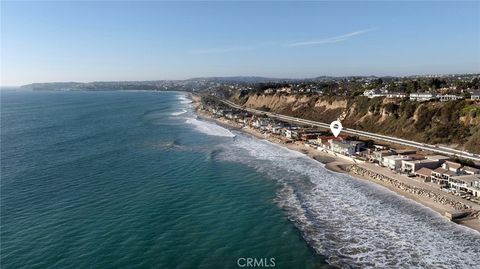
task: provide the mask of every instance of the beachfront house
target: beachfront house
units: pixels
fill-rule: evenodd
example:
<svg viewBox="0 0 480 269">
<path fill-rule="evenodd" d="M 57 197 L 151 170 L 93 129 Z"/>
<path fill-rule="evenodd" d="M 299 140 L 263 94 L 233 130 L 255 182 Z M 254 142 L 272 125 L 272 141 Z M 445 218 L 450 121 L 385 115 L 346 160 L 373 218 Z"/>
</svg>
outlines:
<svg viewBox="0 0 480 269">
<path fill-rule="evenodd" d="M 289 139 L 297 139 L 299 136 L 299 132 L 297 128 L 292 128 L 294 127 L 286 129 L 285 128 L 284 133 L 285 137 Z"/>
<path fill-rule="evenodd" d="M 389 155 L 391 156 L 386 156 L 382 158 L 381 165 L 387 167 L 392 170 L 396 171 L 400 171 L 402 167 L 402 161 L 406 161 L 411 160 L 411 158 L 407 156 L 399 155 Z"/>
<path fill-rule="evenodd" d="M 448 157 L 440 155 L 430 155 L 423 159 L 408 160 L 402 161 L 402 167 L 401 171 L 405 173 L 413 173 L 422 168 L 436 169 L 436 168 L 440 167 L 442 163 L 449 159 Z"/>
<path fill-rule="evenodd" d="M 322 136 L 322 132 L 321 131 L 317 129 L 312 128 L 310 129 L 303 129 L 303 130 L 300 134 L 300 139 L 304 141 L 312 140 L 316 140 L 318 137 Z"/>
<path fill-rule="evenodd" d="M 462 167 L 462 169 L 465 174 L 472 175 L 476 175 L 480 174 L 480 169 L 475 168 L 467 166 L 463 166 L 465 167 Z"/>
<path fill-rule="evenodd" d="M 440 167 L 432 171 L 432 181 L 437 183 L 441 185 L 445 185 L 453 187 L 458 189 L 461 185 L 457 185 L 457 180 L 453 179 L 456 177 L 465 175 L 476 176 L 480 174 L 479 169 L 474 168 L 470 167 L 464 166 L 458 163 L 450 161 L 445 161 Z"/>
<path fill-rule="evenodd" d="M 234 116 L 233 112 L 229 111 L 230 112 L 225 113 L 225 117 L 228 119 L 233 119 L 234 117 Z"/>
<path fill-rule="evenodd" d="M 414 172 L 415 176 L 416 176 L 421 179 L 425 182 L 427 182 L 431 181 L 431 177 L 433 170 L 425 167 L 424 167 Z"/>
<path fill-rule="evenodd" d="M 281 135 L 282 133 L 282 131 L 284 127 L 280 125 L 275 125 L 277 126 L 273 126 L 271 130 L 272 133 L 277 135 Z"/>
<path fill-rule="evenodd" d="M 451 188 L 455 188 L 457 192 L 461 192 L 468 193 L 472 194 L 473 196 L 480 197 L 480 176 L 478 175 L 462 175 L 458 176 L 455 176 L 451 177 L 447 185 Z"/>
<path fill-rule="evenodd" d="M 337 137 L 333 136 L 318 136 L 317 139 L 317 144 L 319 144 L 319 145 L 323 143 L 328 142 L 331 140 L 343 141 L 344 139 L 340 136 Z"/>
<path fill-rule="evenodd" d="M 359 141 L 344 141 L 330 140 L 331 149 L 333 152 L 349 156 L 356 154 L 358 151 L 359 153 L 361 149 L 365 144 L 366 143 Z"/>
<path fill-rule="evenodd" d="M 265 130 L 266 130 L 267 127 L 269 123 L 269 119 L 267 118 L 257 118 L 252 124 L 252 126 L 258 129 Z"/>
<path fill-rule="evenodd" d="M 456 163 L 448 161 L 447 161 L 440 167 L 439 167 L 432 171 L 432 181 L 441 185 L 448 185 L 451 180 L 451 178 L 462 174 L 460 168 L 462 167 L 461 164 Z"/>
<path fill-rule="evenodd" d="M 383 158 L 389 156 L 396 155 L 395 151 L 389 150 L 377 150 L 375 151 L 371 151 L 369 155 L 367 157 L 370 162 L 377 163 L 381 165 L 383 161 Z"/>
</svg>

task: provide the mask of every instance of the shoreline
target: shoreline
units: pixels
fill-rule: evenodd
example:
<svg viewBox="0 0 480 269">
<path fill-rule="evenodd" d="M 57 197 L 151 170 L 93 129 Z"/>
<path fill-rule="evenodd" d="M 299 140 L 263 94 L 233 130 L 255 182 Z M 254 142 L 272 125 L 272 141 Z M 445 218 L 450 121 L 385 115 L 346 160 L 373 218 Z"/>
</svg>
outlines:
<svg viewBox="0 0 480 269">
<path fill-rule="evenodd" d="M 289 143 L 285 143 L 278 139 L 267 134 L 263 134 L 259 131 L 249 127 L 242 126 L 242 124 L 225 119 L 213 117 L 207 113 L 198 109 L 199 101 L 199 97 L 191 94 L 192 103 L 194 111 L 199 118 L 203 120 L 213 122 L 227 129 L 236 130 L 249 134 L 259 139 L 263 139 L 280 146 L 302 153 L 315 160 L 323 164 L 325 168 L 332 172 L 348 174 L 354 178 L 362 180 L 366 180 L 370 182 L 384 187 L 407 199 L 412 200 L 436 212 L 445 218 L 445 212 L 453 212 L 457 209 L 442 203 L 433 200 L 427 196 L 423 196 L 410 192 L 406 189 L 402 189 L 386 182 L 367 176 L 356 173 L 348 168 L 356 164 L 355 161 L 351 160 L 346 157 L 339 156 L 308 147 L 299 142 Z M 480 219 L 478 218 L 468 218 L 451 221 L 457 224 L 467 227 L 480 233 Z M 435 194 L 444 198 L 456 201 L 456 197 L 450 197 L 438 190 Z M 372 167 L 372 170 L 381 175 L 385 175 L 385 171 L 381 171 L 382 167 Z M 434 191 L 427 188 L 427 191 Z M 461 202 L 468 204 L 468 202 Z"/>
</svg>

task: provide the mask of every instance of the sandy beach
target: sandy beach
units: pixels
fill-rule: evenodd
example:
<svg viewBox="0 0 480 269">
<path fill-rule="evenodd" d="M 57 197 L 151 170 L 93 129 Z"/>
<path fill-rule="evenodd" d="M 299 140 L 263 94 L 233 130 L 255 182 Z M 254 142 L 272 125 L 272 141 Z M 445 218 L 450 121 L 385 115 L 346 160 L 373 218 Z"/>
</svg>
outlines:
<svg viewBox="0 0 480 269">
<path fill-rule="evenodd" d="M 207 121 L 212 121 L 219 125 L 228 129 L 238 130 L 254 136 L 260 139 L 264 139 L 279 145 L 302 153 L 312 158 L 325 165 L 325 168 L 338 173 L 346 173 L 356 178 L 367 180 L 376 184 L 379 184 L 400 195 L 423 205 L 435 211 L 444 216 L 446 212 L 456 212 L 455 208 L 449 205 L 438 202 L 429 197 L 416 194 L 383 181 L 367 176 L 360 175 L 347 169 L 347 168 L 356 163 L 354 161 L 344 157 L 336 155 L 305 146 L 302 142 L 285 143 L 278 138 L 236 122 L 221 118 L 214 117 L 198 108 L 200 97 L 195 95 L 191 95 L 194 107 L 198 117 Z M 459 197 L 442 192 L 438 187 L 417 180 L 393 173 L 387 169 L 373 164 L 355 164 L 361 167 L 379 173 L 384 174 L 398 182 L 433 193 L 437 196 L 456 202 L 466 204 L 472 207 L 473 210 L 480 210 L 480 205 L 474 203 L 463 199 Z M 455 222 L 480 232 L 480 219 L 478 217 L 455 220 Z"/>
</svg>

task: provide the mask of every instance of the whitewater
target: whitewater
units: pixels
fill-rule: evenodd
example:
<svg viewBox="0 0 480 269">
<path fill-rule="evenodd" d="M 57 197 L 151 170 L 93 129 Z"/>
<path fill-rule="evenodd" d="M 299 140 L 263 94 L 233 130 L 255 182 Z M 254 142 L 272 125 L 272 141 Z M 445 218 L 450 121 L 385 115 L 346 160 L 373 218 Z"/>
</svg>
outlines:
<svg viewBox="0 0 480 269">
<path fill-rule="evenodd" d="M 477 268 L 480 263 L 480 233 L 471 229 L 450 222 L 437 213 L 413 201 L 407 199 L 383 187 L 370 182 L 327 170 L 324 165 L 300 153 L 237 131 L 231 131 L 210 122 L 196 119 L 194 115 L 190 114 L 184 119 L 197 131 L 206 135 L 225 137 L 215 150 L 215 158 L 224 161 L 244 164 L 276 181 L 280 186 L 275 201 L 278 205 L 301 232 L 303 237 L 316 252 L 326 257 L 329 264 L 347 268 L 351 267 L 376 268 Z M 188 104 L 183 100 L 182 104 Z"/>
</svg>

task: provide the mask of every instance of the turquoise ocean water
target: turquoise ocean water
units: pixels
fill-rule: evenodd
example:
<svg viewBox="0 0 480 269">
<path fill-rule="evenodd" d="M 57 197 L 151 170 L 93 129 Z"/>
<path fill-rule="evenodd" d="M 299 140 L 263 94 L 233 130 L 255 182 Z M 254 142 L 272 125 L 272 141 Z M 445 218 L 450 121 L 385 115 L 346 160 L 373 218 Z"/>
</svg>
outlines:
<svg viewBox="0 0 480 269">
<path fill-rule="evenodd" d="M 275 258 L 275 268 L 325 268 L 330 264 L 347 267 L 418 268 L 473 268 L 480 263 L 480 233 L 448 222 L 435 212 L 370 183 L 326 170 L 322 165 L 300 154 L 235 131 L 230 131 L 214 124 L 196 119 L 185 94 L 177 92 L 55 92 L 1 91 L 1 268 L 240 268 L 237 263 L 238 258 Z"/>
<path fill-rule="evenodd" d="M 286 268 L 298 267 L 306 268 L 324 264 L 304 242 L 299 232 L 275 203 L 276 183 L 243 164 L 215 159 L 216 144 L 228 142 L 232 137 L 213 136 L 198 132 L 179 115 L 188 109 L 188 103 L 180 100 L 177 93 L 123 92 L 2 92 L 1 125 L 1 161 L 2 167 L 1 206 L 2 268 L 208 268 L 237 267 L 237 259 L 241 257 L 275 258 L 277 267 Z"/>
</svg>

